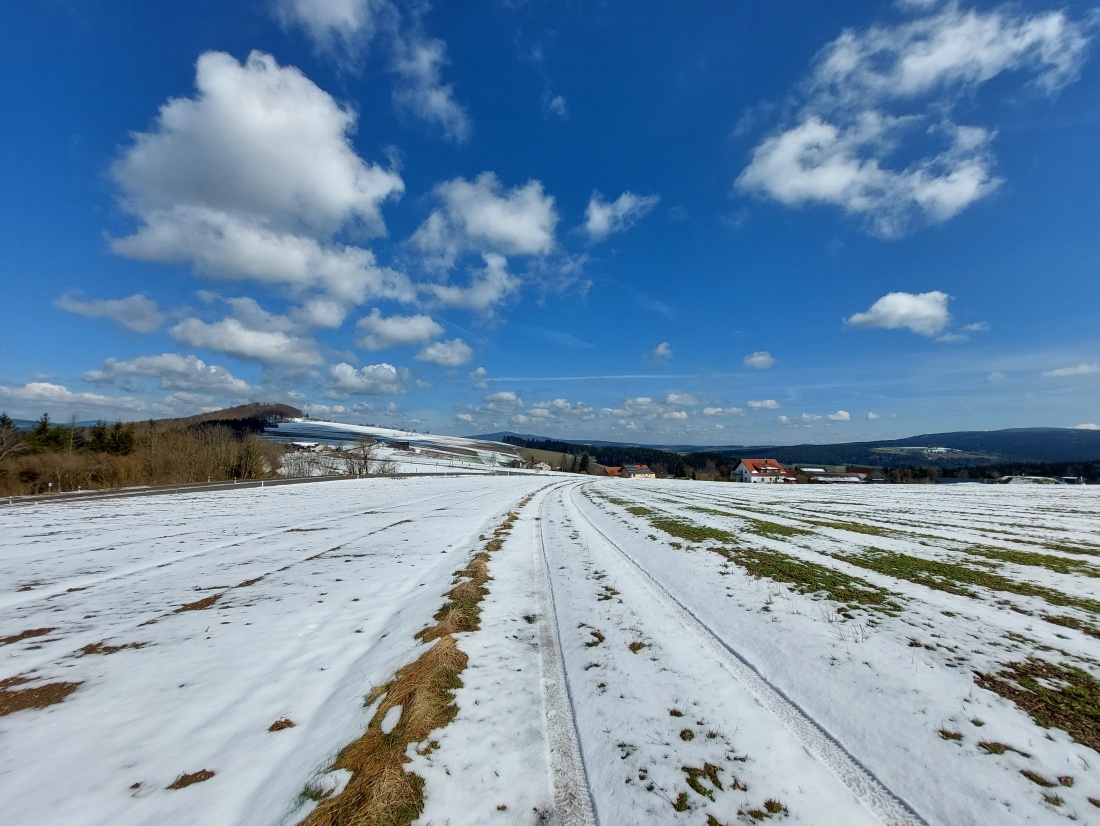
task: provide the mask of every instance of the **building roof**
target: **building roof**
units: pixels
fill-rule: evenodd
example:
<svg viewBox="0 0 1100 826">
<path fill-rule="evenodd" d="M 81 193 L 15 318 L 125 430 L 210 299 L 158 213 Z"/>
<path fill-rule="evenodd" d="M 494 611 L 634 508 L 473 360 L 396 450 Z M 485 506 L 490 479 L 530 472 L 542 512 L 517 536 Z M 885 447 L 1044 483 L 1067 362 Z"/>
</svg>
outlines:
<svg viewBox="0 0 1100 826">
<path fill-rule="evenodd" d="M 782 473 L 785 469 L 775 459 L 741 459 L 740 462 L 752 473 Z"/>
<path fill-rule="evenodd" d="M 604 470 L 607 475 L 612 476 L 619 476 L 623 468 L 621 467 L 616 467 L 604 466 Z"/>
</svg>

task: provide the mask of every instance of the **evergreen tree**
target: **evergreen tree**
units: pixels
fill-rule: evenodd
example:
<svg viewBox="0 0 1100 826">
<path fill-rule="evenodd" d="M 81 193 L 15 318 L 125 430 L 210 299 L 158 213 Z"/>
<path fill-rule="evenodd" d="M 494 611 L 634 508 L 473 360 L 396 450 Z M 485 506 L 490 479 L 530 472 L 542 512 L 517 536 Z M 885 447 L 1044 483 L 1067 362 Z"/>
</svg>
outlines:
<svg viewBox="0 0 1100 826">
<path fill-rule="evenodd" d="M 587 452 L 582 452 L 577 470 L 578 473 L 588 473 L 590 458 Z"/>
</svg>

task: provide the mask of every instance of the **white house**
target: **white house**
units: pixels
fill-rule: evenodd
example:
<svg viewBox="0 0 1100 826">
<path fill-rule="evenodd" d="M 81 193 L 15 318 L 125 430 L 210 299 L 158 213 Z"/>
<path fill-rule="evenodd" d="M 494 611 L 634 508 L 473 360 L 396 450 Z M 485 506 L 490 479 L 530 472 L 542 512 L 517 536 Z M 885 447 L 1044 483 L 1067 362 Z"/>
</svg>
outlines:
<svg viewBox="0 0 1100 826">
<path fill-rule="evenodd" d="M 793 481 L 793 477 L 775 459 L 742 459 L 738 465 L 731 473 L 731 478 L 735 481 L 751 483 L 777 483 Z"/>
</svg>

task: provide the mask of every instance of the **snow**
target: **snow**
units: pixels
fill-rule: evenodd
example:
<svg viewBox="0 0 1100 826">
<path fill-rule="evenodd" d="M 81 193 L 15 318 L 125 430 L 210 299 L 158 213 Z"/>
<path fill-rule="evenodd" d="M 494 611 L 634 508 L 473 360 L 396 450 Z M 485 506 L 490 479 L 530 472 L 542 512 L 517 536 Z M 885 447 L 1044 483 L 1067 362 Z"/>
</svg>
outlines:
<svg viewBox="0 0 1100 826">
<path fill-rule="evenodd" d="M 410 768 L 426 780 L 422 824 L 543 823 L 663 824 L 746 823 L 770 801 L 784 824 L 1046 824 L 1097 819 L 1089 798 L 1100 798 L 1100 756 L 1058 728 L 1042 729 L 1012 703 L 976 685 L 973 676 L 1034 655 L 1100 675 L 1100 639 L 1043 619 L 1045 613 L 1096 625 L 1087 603 L 1100 589 L 1100 489 L 1080 486 L 781 486 L 573 478 L 557 474 L 480 474 L 361 480 L 6 508 L 0 517 L 0 638 L 43 627 L 54 631 L 0 646 L 0 678 L 79 682 L 78 690 L 60 704 L 0 717 L 0 795 L 10 824 L 295 823 L 310 809 L 302 789 L 342 789 L 348 773 L 328 770 L 341 747 L 361 734 L 373 711 L 363 698 L 424 650 L 413 635 L 430 622 L 458 570 L 511 509 L 520 516 L 491 562 L 480 630 L 457 636 L 470 661 L 455 695 L 457 718 L 431 736 L 438 748 L 409 748 Z M 703 542 L 672 537 L 649 522 L 662 517 L 731 533 L 737 548 L 769 551 L 841 572 L 893 593 L 894 613 L 842 605 L 750 573 Z M 871 548 L 986 570 L 1034 589 L 1023 594 L 975 585 L 950 593 L 857 564 Z M 990 550 L 1033 553 L 1078 563 L 1065 571 L 979 555 Z M 1052 806 L 1021 770 L 1074 779 Z M 177 776 L 205 769 L 215 776 L 177 791 L 166 788 Z M 988 754 L 981 741 L 1006 743 L 1025 753 Z M 799 530 L 760 534 L 751 519 Z M 143 646 L 82 654 L 94 644 Z M 403 710 L 394 708 L 381 725 L 392 732 Z M 177 610 L 217 594 L 209 608 Z M 268 731 L 283 717 L 295 726 Z"/>
</svg>

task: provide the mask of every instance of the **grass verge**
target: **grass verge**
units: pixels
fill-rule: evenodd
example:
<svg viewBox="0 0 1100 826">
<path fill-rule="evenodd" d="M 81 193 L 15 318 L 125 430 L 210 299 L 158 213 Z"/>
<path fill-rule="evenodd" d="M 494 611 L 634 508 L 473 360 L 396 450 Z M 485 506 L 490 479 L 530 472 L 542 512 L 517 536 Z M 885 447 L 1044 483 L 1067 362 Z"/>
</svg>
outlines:
<svg viewBox="0 0 1100 826">
<path fill-rule="evenodd" d="M 317 807 L 301 822 L 301 826 L 408 826 L 423 811 L 423 778 L 406 770 L 408 745 L 418 744 L 418 752 L 425 755 L 439 744 L 428 736 L 451 722 L 458 712 L 453 692 L 463 685 L 460 676 L 468 662 L 467 655 L 458 648 L 455 634 L 479 629 L 480 601 L 487 593 L 489 555 L 500 548 L 518 516 L 512 511 L 465 567 L 455 573 L 455 585 L 447 595 L 447 601 L 434 617 L 436 624 L 416 634 L 419 641 L 435 643 L 416 660 L 400 669 L 389 682 L 373 688 L 365 704 L 379 703 L 365 733 L 342 750 L 331 768 L 348 770 L 352 776 L 340 794 L 320 800 Z M 391 709 L 400 708 L 400 717 L 387 734 L 381 726 Z M 530 495 L 518 504 L 521 508 L 531 500 Z"/>
</svg>

